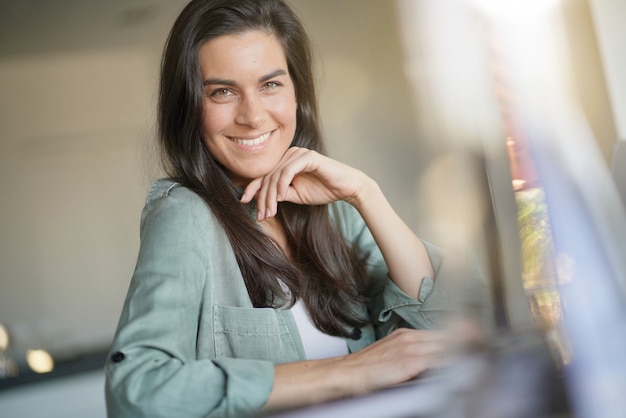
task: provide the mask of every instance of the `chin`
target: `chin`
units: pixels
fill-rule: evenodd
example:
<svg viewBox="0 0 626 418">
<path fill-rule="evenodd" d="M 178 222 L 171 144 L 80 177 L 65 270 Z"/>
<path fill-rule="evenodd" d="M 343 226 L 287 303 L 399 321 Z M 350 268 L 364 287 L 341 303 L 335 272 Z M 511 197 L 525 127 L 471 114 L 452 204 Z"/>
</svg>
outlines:
<svg viewBox="0 0 626 418">
<path fill-rule="evenodd" d="M 247 169 L 244 173 L 244 171 L 241 172 L 241 176 L 250 180 L 265 176 L 272 172 L 276 165 L 271 165 L 273 166 L 268 166 L 246 167 Z"/>
<path fill-rule="evenodd" d="M 245 187 L 253 180 L 258 178 L 263 177 L 271 172 L 271 170 L 256 170 L 252 172 L 249 171 L 245 173 L 241 172 L 236 174 L 235 176 L 230 176 L 237 185 Z"/>
</svg>

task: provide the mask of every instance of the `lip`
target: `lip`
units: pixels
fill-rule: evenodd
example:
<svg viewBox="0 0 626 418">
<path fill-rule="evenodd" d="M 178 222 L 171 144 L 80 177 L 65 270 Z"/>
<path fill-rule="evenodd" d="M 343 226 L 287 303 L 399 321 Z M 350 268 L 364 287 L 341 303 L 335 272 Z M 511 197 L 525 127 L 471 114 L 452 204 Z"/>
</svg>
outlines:
<svg viewBox="0 0 626 418">
<path fill-rule="evenodd" d="M 233 142 L 237 147 L 246 150 L 258 150 L 264 148 L 269 142 L 275 130 L 259 135 L 255 136 L 228 136 L 227 138 Z"/>
</svg>

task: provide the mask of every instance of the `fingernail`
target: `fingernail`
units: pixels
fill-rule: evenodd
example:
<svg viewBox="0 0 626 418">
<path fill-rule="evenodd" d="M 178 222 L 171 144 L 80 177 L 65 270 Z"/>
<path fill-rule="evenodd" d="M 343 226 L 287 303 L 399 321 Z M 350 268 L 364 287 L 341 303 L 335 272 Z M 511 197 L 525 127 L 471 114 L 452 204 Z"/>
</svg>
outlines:
<svg viewBox="0 0 626 418">
<path fill-rule="evenodd" d="M 271 217 L 272 215 L 272 211 L 269 207 L 266 211 L 266 217 Z"/>
</svg>

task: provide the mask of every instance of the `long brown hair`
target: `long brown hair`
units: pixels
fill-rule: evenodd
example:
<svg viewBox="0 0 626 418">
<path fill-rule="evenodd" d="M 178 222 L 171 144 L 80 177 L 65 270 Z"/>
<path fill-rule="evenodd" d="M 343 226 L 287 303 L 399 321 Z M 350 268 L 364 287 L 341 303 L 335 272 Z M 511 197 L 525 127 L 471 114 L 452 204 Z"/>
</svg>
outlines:
<svg viewBox="0 0 626 418">
<path fill-rule="evenodd" d="M 298 105 L 296 131 L 291 144 L 325 153 L 319 122 L 309 40 L 299 19 L 282 0 L 192 0 L 182 11 L 171 30 L 162 59 L 158 113 L 159 143 L 165 168 L 173 179 L 197 193 L 210 207 L 224 229 L 233 249 L 254 307 L 279 307 L 292 304 L 299 298 L 303 299 L 317 328 L 331 335 L 350 336 L 349 327 L 361 326 L 366 322 L 351 307 L 366 302 L 368 277 L 356 249 L 350 246 L 331 221 L 328 205 L 310 206 L 280 203 L 277 215 L 285 230 L 289 245 L 293 250 L 292 261 L 288 260 L 267 235 L 263 232 L 249 212 L 239 201 L 239 192 L 220 166 L 209 153 L 202 138 L 202 80 L 198 56 L 199 47 L 208 40 L 221 36 L 258 30 L 273 34 L 280 40 L 294 85 Z M 289 296 L 281 286 L 281 282 L 289 288 Z"/>
</svg>

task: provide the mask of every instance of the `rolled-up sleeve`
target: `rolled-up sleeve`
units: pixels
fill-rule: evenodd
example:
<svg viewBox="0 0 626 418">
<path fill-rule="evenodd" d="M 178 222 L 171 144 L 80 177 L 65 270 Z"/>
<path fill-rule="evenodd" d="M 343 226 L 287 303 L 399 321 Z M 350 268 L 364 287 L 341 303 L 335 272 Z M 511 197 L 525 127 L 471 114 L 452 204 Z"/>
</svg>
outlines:
<svg viewBox="0 0 626 418">
<path fill-rule="evenodd" d="M 400 326 L 418 329 L 439 329 L 452 312 L 458 312 L 462 304 L 469 304 L 481 311 L 481 318 L 490 317 L 491 301 L 484 277 L 475 258 L 468 250 L 452 252 L 423 241 L 433 268 L 434 277 L 414 277 L 420 284 L 418 295 L 408 295 L 396 285 L 390 277 L 383 257 L 364 221 L 355 209 L 346 204 L 338 205 L 338 212 L 343 220 L 340 224 L 343 232 L 350 241 L 359 248 L 364 258 L 371 282 L 370 316 L 375 326 L 377 338 L 381 338 Z"/>
<path fill-rule="evenodd" d="M 200 314 L 209 286 L 208 243 L 198 235 L 208 227 L 197 223 L 203 218 L 197 213 L 202 204 L 174 197 L 160 198 L 151 194 L 142 214 L 141 242 L 137 265 L 133 275 L 118 327 L 105 368 L 106 380 L 105 388 L 108 417 L 243 417 L 252 415 L 265 405 L 273 384 L 274 372 L 273 363 L 263 360 L 199 357 L 197 353 Z"/>
</svg>

